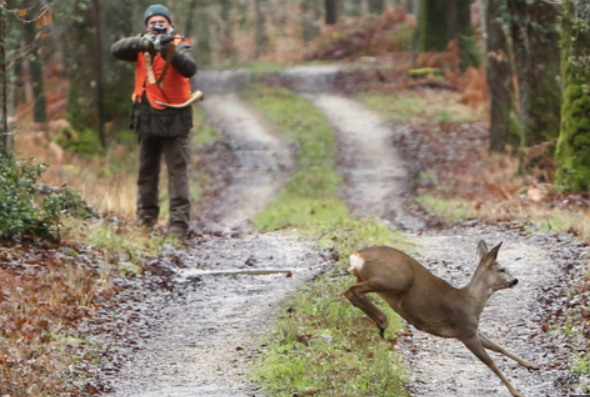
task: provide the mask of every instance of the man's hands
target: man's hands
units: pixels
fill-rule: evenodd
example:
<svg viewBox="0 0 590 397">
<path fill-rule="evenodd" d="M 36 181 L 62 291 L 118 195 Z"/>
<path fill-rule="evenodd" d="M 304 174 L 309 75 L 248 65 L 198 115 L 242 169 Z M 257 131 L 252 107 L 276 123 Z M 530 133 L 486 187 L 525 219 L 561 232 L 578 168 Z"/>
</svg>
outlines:
<svg viewBox="0 0 590 397">
<path fill-rule="evenodd" d="M 155 44 L 156 36 L 152 34 L 147 34 L 143 36 L 142 35 L 140 42 L 140 47 L 142 51 L 151 51 L 155 49 Z"/>
<path fill-rule="evenodd" d="M 174 36 L 160 35 L 155 35 L 150 33 L 143 36 L 140 41 L 140 47 L 142 51 L 153 51 L 151 50 L 159 51 L 169 44 L 174 40 Z"/>
</svg>

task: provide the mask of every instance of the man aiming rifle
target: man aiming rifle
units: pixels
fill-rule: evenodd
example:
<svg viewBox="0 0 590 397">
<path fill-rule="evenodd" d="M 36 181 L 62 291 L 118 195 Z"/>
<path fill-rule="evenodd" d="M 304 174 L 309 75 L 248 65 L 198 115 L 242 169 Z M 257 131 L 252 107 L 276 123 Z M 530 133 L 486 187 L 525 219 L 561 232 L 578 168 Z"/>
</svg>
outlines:
<svg viewBox="0 0 590 397">
<path fill-rule="evenodd" d="M 190 159 L 190 138 L 189 133 L 192 126 L 192 113 L 191 104 L 203 98 L 199 91 L 191 95 L 189 80 L 197 71 L 197 65 L 192 53 L 190 42 L 185 38 L 174 33 L 170 12 L 164 5 L 157 4 L 149 7 L 143 15 L 147 31 L 137 36 L 122 39 L 113 44 L 111 51 L 115 57 L 122 60 L 136 62 L 135 88 L 132 96 L 133 106 L 131 125 L 139 139 L 139 167 L 137 199 L 136 222 L 140 225 L 151 229 L 157 222 L 159 213 L 158 186 L 162 154 L 168 168 L 170 210 L 168 234 L 184 239 L 188 232 L 190 217 L 190 199 L 187 167 Z"/>
</svg>

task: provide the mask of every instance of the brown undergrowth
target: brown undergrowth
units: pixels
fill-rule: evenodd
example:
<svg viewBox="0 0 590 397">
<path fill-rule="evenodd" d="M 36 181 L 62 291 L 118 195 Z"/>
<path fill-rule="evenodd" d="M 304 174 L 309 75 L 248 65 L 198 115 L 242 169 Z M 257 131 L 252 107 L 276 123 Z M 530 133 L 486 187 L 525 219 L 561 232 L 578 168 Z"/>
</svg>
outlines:
<svg viewBox="0 0 590 397">
<path fill-rule="evenodd" d="M 66 244 L 60 247 L 49 247 L 46 243 L 30 240 L 23 245 L 3 245 L 0 251 L 0 395 L 13 397 L 28 396 L 52 396 L 67 395 L 86 389 L 87 382 L 75 376 L 75 368 L 78 363 L 98 359 L 90 353 L 83 356 L 72 355 L 70 346 L 89 343 L 79 339 L 76 330 L 77 323 L 95 312 L 95 299 L 98 295 L 109 296 L 112 292 L 110 286 L 110 268 L 105 253 L 97 249 L 89 249 L 77 244 Z"/>
<path fill-rule="evenodd" d="M 590 200 L 587 192 L 573 194 L 554 184 L 555 161 L 547 154 L 548 145 L 530 148 L 518 153 L 488 153 L 489 132 L 487 123 L 476 122 L 445 122 L 408 129 L 396 138 L 398 144 L 414 164 L 416 177 L 414 183 L 418 195 L 428 195 L 455 201 L 467 214 L 468 218 L 481 218 L 493 221 L 517 220 L 537 222 L 542 229 L 570 230 L 579 235 L 586 241 L 590 241 Z"/>
</svg>

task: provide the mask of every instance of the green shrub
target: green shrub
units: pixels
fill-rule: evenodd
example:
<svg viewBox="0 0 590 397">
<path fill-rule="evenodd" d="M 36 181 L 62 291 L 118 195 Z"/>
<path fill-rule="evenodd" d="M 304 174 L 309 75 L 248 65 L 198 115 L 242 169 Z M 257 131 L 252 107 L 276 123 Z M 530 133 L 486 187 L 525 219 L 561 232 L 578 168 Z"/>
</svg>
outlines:
<svg viewBox="0 0 590 397">
<path fill-rule="evenodd" d="M 19 236 L 25 233 L 43 237 L 50 237 L 60 240 L 61 218 L 64 214 L 72 214 L 77 216 L 86 217 L 89 213 L 81 198 L 64 187 L 57 189 L 37 184 L 37 180 L 41 177 L 46 166 L 45 164 L 33 164 L 32 160 L 22 161 L 15 161 L 11 158 L 0 157 L 0 238 L 4 239 Z"/>
<path fill-rule="evenodd" d="M 54 141 L 67 150 L 76 153 L 89 157 L 96 155 L 100 155 L 104 154 L 104 150 L 102 146 L 97 132 L 91 129 L 87 128 L 78 132 L 77 136 L 73 136 L 65 131 L 61 131 Z"/>
</svg>

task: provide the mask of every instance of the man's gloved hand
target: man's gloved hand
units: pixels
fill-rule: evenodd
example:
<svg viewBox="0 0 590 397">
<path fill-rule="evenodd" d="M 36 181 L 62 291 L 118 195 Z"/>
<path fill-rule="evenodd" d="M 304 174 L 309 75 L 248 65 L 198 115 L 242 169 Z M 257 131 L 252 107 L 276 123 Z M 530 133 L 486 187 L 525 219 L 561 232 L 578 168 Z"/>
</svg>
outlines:
<svg viewBox="0 0 590 397">
<path fill-rule="evenodd" d="M 141 38 L 140 43 L 140 47 L 142 51 L 151 51 L 155 49 L 156 49 L 156 43 L 157 39 L 155 35 L 151 34 L 148 34 L 142 37 Z"/>
</svg>

